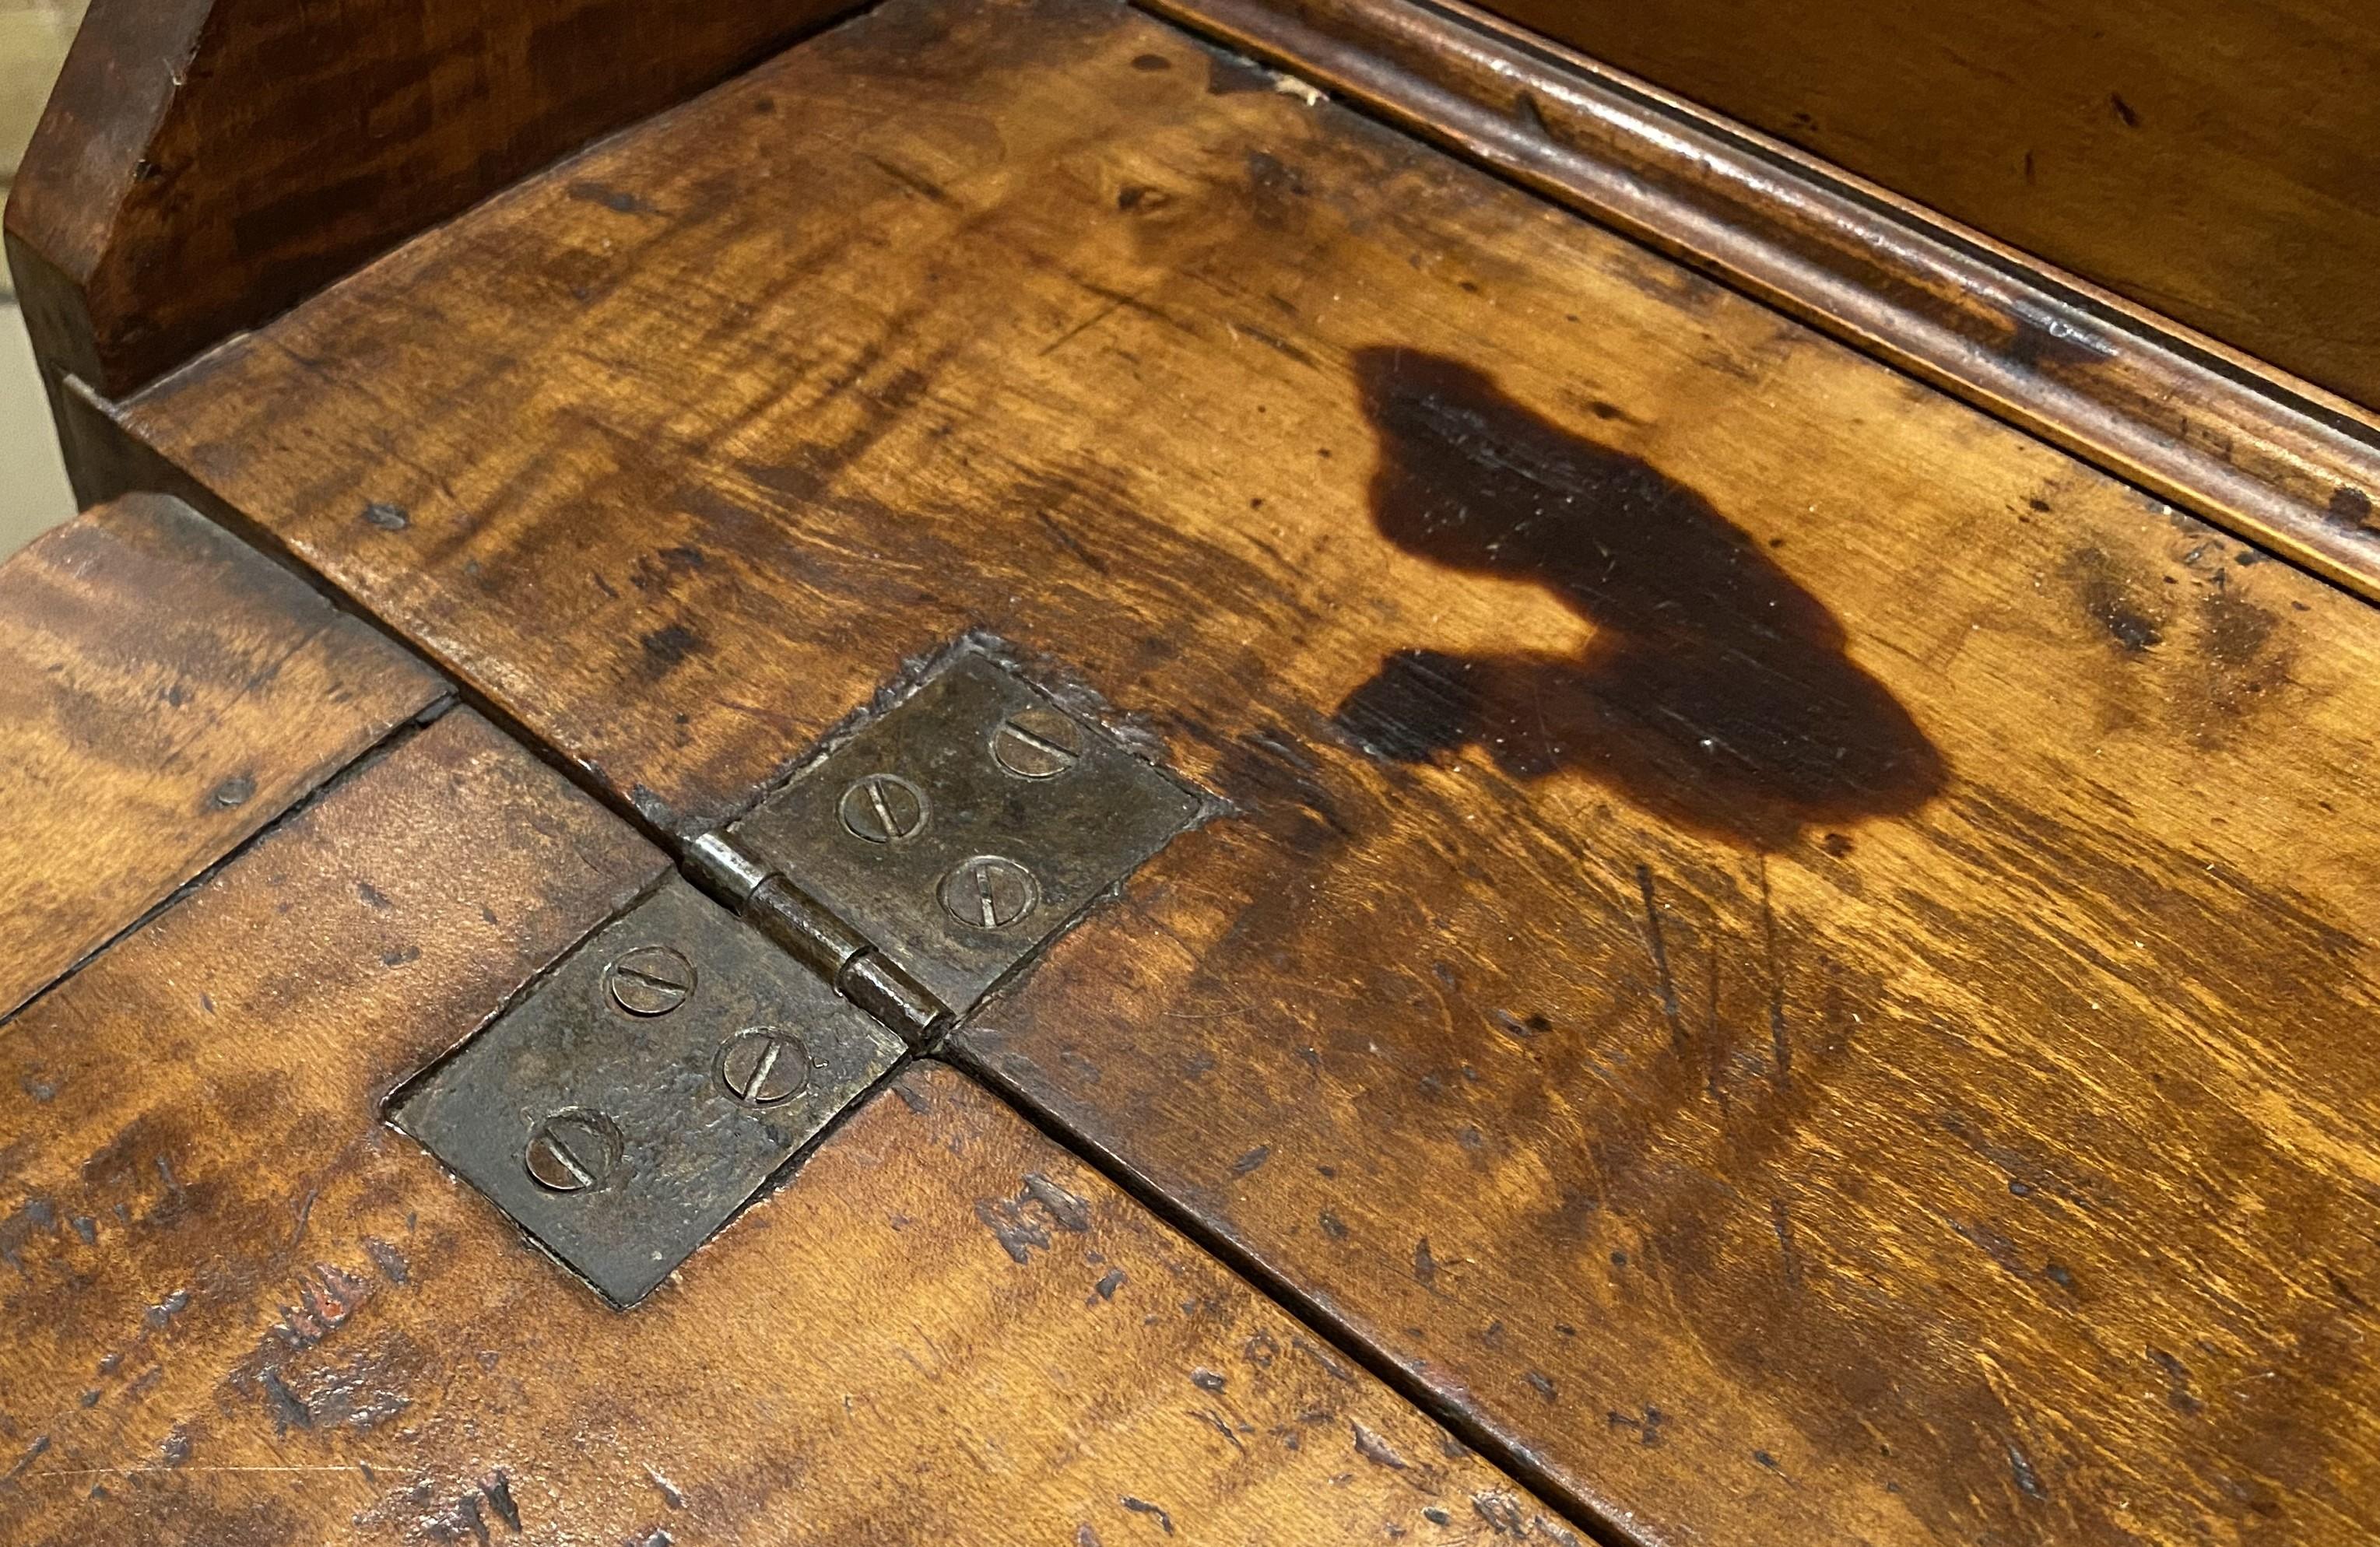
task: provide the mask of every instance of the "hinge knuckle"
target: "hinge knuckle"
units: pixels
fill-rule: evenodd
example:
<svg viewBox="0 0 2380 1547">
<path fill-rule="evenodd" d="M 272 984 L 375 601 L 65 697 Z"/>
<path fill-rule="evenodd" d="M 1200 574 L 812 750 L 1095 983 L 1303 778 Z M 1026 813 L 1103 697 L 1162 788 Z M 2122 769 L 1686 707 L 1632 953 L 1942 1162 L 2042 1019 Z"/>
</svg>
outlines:
<svg viewBox="0 0 2380 1547">
<path fill-rule="evenodd" d="M 883 955 L 870 950 L 847 960 L 834 981 L 839 992 L 901 1035 L 913 1046 L 923 1046 L 949 1022 L 952 1011 L 928 989 Z"/>
<path fill-rule="evenodd" d="M 745 852 L 722 831 L 715 830 L 700 834 L 687 842 L 683 864 L 692 880 L 719 900 L 740 911 L 769 877 L 768 866 Z"/>
<path fill-rule="evenodd" d="M 847 962 L 870 949 L 870 942 L 814 899 L 781 876 L 770 875 L 748 897 L 743 908 L 746 916 L 778 944 L 830 983 L 837 983 Z"/>
</svg>

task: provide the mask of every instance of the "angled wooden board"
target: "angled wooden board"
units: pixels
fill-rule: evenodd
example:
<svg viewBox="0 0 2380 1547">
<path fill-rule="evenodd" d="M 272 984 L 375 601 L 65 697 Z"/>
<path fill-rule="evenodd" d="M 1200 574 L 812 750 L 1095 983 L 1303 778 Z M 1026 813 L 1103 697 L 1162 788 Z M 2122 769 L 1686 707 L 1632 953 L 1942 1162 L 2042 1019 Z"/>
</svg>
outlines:
<svg viewBox="0 0 2380 1547">
<path fill-rule="evenodd" d="M 96 509 L 42 537 L 0 566 L 0 784 L 8 800 L 0 847 L 0 1017 L 10 1011 L 381 738 L 441 700 L 444 685 L 406 652 L 175 501 L 141 494 Z"/>
<path fill-rule="evenodd" d="M 670 830 L 730 816 L 909 659 L 976 626 L 1091 684 L 1237 814 L 1183 840 L 958 1038 L 957 1052 L 1229 1240 L 1248 1264 L 1430 1390 L 1546 1488 L 1639 1541 L 2351 1542 L 2380 1529 L 2380 1374 L 2371 1360 L 2380 1123 L 2370 945 L 2380 900 L 2372 817 L 2380 628 L 2370 610 L 1751 303 L 1123 9 L 1086 0 L 891 4 L 445 227 L 130 405 L 126 425 Z"/>
<path fill-rule="evenodd" d="M 776 1541 L 1580 1541 L 1512 1484 L 953 1070 L 916 1066 L 638 1311 L 613 1311 L 381 1117 L 385 1095 L 660 873 L 664 858 L 474 716 L 459 710 L 358 772 L 0 1034 L 0 1538 L 13 1544 Z"/>
<path fill-rule="evenodd" d="M 629 5 L 623 0 L 361 0 L 334 6 L 290 6 L 269 0 L 93 0 L 9 195 L 6 223 L 10 265 L 54 392 L 67 373 L 109 397 L 127 393 L 233 332 L 260 322 L 381 251 L 595 138 L 705 90 L 837 12 L 837 0 L 761 0 L 734 6 Z"/>
</svg>

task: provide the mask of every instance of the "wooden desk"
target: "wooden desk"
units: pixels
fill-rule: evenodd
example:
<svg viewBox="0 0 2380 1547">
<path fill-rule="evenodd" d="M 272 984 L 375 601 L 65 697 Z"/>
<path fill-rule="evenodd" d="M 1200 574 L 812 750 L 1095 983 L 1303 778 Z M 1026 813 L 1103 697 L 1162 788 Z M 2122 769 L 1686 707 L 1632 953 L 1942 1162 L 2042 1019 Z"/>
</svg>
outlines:
<svg viewBox="0 0 2380 1547">
<path fill-rule="evenodd" d="M 2352 593 L 1647 248 L 1146 15 L 1097 0 L 890 0 L 501 193 L 129 396 L 69 392 L 95 478 L 171 488 L 414 649 L 465 698 L 0 1029 L 15 1160 L 0 1501 L 30 1540 L 529 1537 L 578 1540 L 1451 1541 L 2353 1543 L 2380 1531 L 2373 939 L 2380 885 L 2371 815 L 2380 618 Z M 915 680 L 917 662 L 971 638 L 1213 801 L 1205 819 L 950 1025 L 649 1301 L 613 1311 L 378 1114 L 389 1094 Z M 164 1035 L 171 1053 L 105 1103 L 102 1073 Z M 325 1468 L 319 1491 L 200 1465 Z"/>
</svg>

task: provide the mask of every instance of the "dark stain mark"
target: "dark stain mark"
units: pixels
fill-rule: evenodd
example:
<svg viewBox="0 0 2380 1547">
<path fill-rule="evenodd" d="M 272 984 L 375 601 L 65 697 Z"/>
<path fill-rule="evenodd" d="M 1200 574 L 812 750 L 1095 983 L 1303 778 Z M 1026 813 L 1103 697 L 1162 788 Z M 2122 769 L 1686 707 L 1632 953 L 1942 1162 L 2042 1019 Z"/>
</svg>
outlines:
<svg viewBox="0 0 2380 1547">
<path fill-rule="evenodd" d="M 1647 1406 L 1643 1408 L 1641 1416 L 1633 1416 L 1615 1410 L 1607 1411 L 1608 1427 L 1630 1429 L 1636 1433 L 1638 1444 L 1645 1447 L 1656 1447 L 1663 1443 L 1659 1426 L 1667 1420 L 1667 1415 L 1656 1408 Z"/>
<path fill-rule="evenodd" d="M 227 778 L 215 786 L 211 795 L 212 803 L 220 809 L 235 809 L 246 804 L 255 794 L 256 783 L 251 776 L 241 774 Z"/>
<path fill-rule="evenodd" d="M 1059 1227 L 1072 1233 L 1087 1233 L 1091 1224 L 1088 1203 L 1035 1172 L 1025 1177 L 1025 1193 L 1047 1214 Z"/>
<path fill-rule="evenodd" d="M 1123 1495 L 1119 1501 L 1125 1509 L 1134 1513 L 1153 1517 L 1167 1536 L 1174 1535 L 1174 1527 L 1168 1513 L 1160 1506 L 1130 1495 Z"/>
<path fill-rule="evenodd" d="M 36 1438 L 5 1474 L 0 1474 L 0 1483 L 13 1483 L 37 1459 L 50 1448 L 53 1440 L 46 1434 Z"/>
<path fill-rule="evenodd" d="M 1543 1014 L 1533 1014 L 1524 1020 L 1500 1008 L 1489 1010 L 1489 1018 L 1499 1028 L 1518 1040 L 1528 1041 L 1547 1033 L 1551 1030 L 1551 1022 Z"/>
<path fill-rule="evenodd" d="M 188 1289 L 177 1289 L 165 1296 L 162 1301 L 148 1308 L 143 1316 L 143 1324 L 152 1331 L 163 1330 L 171 1323 L 172 1319 L 188 1306 L 192 1297 Z"/>
<path fill-rule="evenodd" d="M 704 646 L 700 636 L 682 625 L 671 624 L 642 635 L 639 642 L 646 655 L 664 671 L 680 664 Z"/>
<path fill-rule="evenodd" d="M 1755 1463 L 1767 1468 L 1774 1470 L 1779 1468 L 1779 1464 L 1774 1456 L 1763 1449 L 1755 1449 L 1751 1454 Z"/>
<path fill-rule="evenodd" d="M 522 1516 L 511 1492 L 507 1474 L 498 1468 L 480 1492 L 491 1507 L 511 1532 L 518 1535 L 523 1529 Z"/>
<path fill-rule="evenodd" d="M 1206 91 L 1208 95 L 1220 96 L 1250 92 L 1268 91 L 1272 89 L 1272 79 L 1264 70 L 1242 59 L 1220 54 L 1209 54 Z"/>
<path fill-rule="evenodd" d="M 371 502 L 365 505 L 360 514 L 365 523 L 381 530 L 394 532 L 407 530 L 410 525 L 410 515 L 404 507 L 388 502 Z"/>
<path fill-rule="evenodd" d="M 1136 184 L 1123 186 L 1117 193 L 1115 203 L 1118 210 L 1125 212 L 1143 212 L 1153 214 L 1172 203 L 1173 196 L 1161 188 Z"/>
<path fill-rule="evenodd" d="M 1488 1493 L 1474 1496 L 1473 1504 L 1475 1510 L 1497 1536 L 1524 1537 L 1526 1533 L 1526 1523 L 1517 1502 L 1501 1495 Z"/>
<path fill-rule="evenodd" d="M 931 202 L 948 207 L 955 205 L 956 201 L 949 192 L 937 183 L 921 174 L 881 157 L 870 155 L 866 158 L 890 179 L 908 190 Z"/>
<path fill-rule="evenodd" d="M 1189 1378 L 1192 1384 L 1199 1389 L 1212 1395 L 1220 1395 L 1227 1387 L 1227 1378 L 1217 1372 L 1201 1368 L 1193 1371 Z"/>
<path fill-rule="evenodd" d="M 1014 1199 L 977 1201 L 975 1215 L 1017 1264 L 1028 1263 L 1032 1249 L 1049 1250 L 1052 1243 L 1051 1227 L 1075 1234 L 1087 1234 L 1090 1227 L 1088 1203 L 1038 1174 L 1028 1174 L 1020 1191 Z"/>
<path fill-rule="evenodd" d="M 402 1286 L 409 1280 L 409 1266 L 401 1252 L 392 1245 L 376 1238 L 366 1237 L 362 1243 L 364 1251 L 381 1273 L 391 1284 Z"/>
<path fill-rule="evenodd" d="M 1259 1145 L 1245 1154 L 1232 1163 L 1231 1170 L 1234 1177 L 1245 1177 L 1262 1166 L 1269 1157 L 1271 1148 L 1268 1145 Z"/>
<path fill-rule="evenodd" d="M 1771 1198 L 1772 1227 L 1779 1241 L 1780 1260 L 1784 1278 L 1789 1287 L 1797 1290 L 1803 1287 L 1804 1266 L 1786 1202 L 1780 1198 Z"/>
<path fill-rule="evenodd" d="M 1151 53 L 1145 53 L 1135 56 L 1131 63 L 1132 69 L 1146 73 L 1169 71 L 1172 67 L 1171 61 L 1161 55 Z"/>
<path fill-rule="evenodd" d="M 1530 1369 L 1525 1374 L 1526 1383 L 1545 1402 L 1551 1403 L 1557 1401 L 1557 1388 L 1551 1378 L 1539 1370 Z"/>
<path fill-rule="evenodd" d="M 1409 1465 L 1384 1439 L 1360 1423 L 1350 1420 L 1354 1445 L 1358 1455 L 1373 1464 L 1392 1470 L 1407 1470 Z"/>
<path fill-rule="evenodd" d="M 305 1429 L 311 1426 L 311 1414 L 285 1384 L 277 1369 L 267 1367 L 261 1371 L 258 1379 L 266 1407 L 273 1420 L 276 1432 L 285 1433 L 292 1427 Z"/>
<path fill-rule="evenodd" d="M 1430 1250 L 1427 1238 L 1417 1239 L 1413 1255 L 1413 1273 L 1415 1280 L 1427 1287 L 1434 1287 L 1439 1268 Z"/>
<path fill-rule="evenodd" d="M 25 1203 L 5 1219 L 0 1219 L 0 1260 L 21 1275 L 30 1276 L 22 1260 L 22 1250 L 37 1231 L 45 1232 L 55 1229 L 56 1216 L 55 1206 L 45 1199 L 35 1198 Z"/>
<path fill-rule="evenodd" d="M 1597 631 L 1579 654 L 1518 653 L 1464 658 L 1422 647 L 1398 651 L 1338 708 L 1339 727 L 1374 756 L 1411 764 L 1467 745 L 1481 747 L 1509 775 L 1528 780 L 1574 770 L 1618 787 L 1637 804 L 1683 827 L 1767 848 L 1782 847 L 1803 825 L 1909 813 L 1941 791 L 1948 764 L 1885 687 L 1847 658 L 1840 622 L 1701 496 L 1641 459 L 1579 436 L 1511 399 L 1484 373 L 1439 356 L 1373 346 L 1355 355 L 1357 390 L 1379 442 L 1370 492 L 1377 529 L 1402 550 L 1463 573 L 1530 581 L 1543 586 Z"/>
<path fill-rule="evenodd" d="M 2152 1347 L 2147 1351 L 2148 1357 L 2167 1377 L 2168 1384 L 2167 1401 L 2176 1411 L 2188 1415 L 2199 1412 L 2203 1405 L 2192 1392 L 2191 1373 L 2180 1360 L 2166 1350 Z"/>
<path fill-rule="evenodd" d="M 160 1463 L 167 1469 L 177 1468 L 187 1461 L 192 1452 L 192 1443 L 186 1428 L 177 1424 L 168 1434 L 160 1446 Z"/>
<path fill-rule="evenodd" d="M 2108 101 L 2117 118 L 2128 128 L 2137 128 L 2140 124 L 2139 114 L 2119 94 L 2111 92 Z"/>
<path fill-rule="evenodd" d="M 1318 1223 L 1326 1235 L 1334 1240 L 1345 1241 L 1349 1234 L 1347 1227 L 1331 1212 L 1325 1210 L 1318 1215 Z"/>
<path fill-rule="evenodd" d="M 1298 1351 L 1312 1360 L 1334 1380 L 1346 1384 L 1354 1384 L 1356 1378 L 1354 1372 L 1318 1346 L 1305 1336 L 1293 1335 L 1292 1345 Z"/>
<path fill-rule="evenodd" d="M 2138 655 L 2164 643 L 2160 623 L 2133 600 L 2130 590 L 2107 554 L 2096 549 L 2084 549 L 2072 555 L 2064 566 L 2066 574 L 2076 583 L 2083 610 L 2126 654 Z"/>
<path fill-rule="evenodd" d="M 2048 1494 L 2031 1459 L 2017 1443 L 2012 1440 L 2006 1443 L 2006 1450 L 2012 1475 L 2020 1490 L 2030 1499 L 2039 1502 L 2047 1500 Z"/>
<path fill-rule="evenodd" d="M 375 910 L 386 910 L 392 906 L 390 899 L 370 884 L 368 880 L 358 879 L 357 883 L 357 890 L 359 900 Z"/>
<path fill-rule="evenodd" d="M 1248 175 L 1253 187 L 1261 195 L 1275 197 L 1303 197 L 1308 192 L 1301 174 L 1294 168 L 1267 151 L 1250 150 L 1245 158 Z"/>
<path fill-rule="evenodd" d="M 659 214 L 659 211 L 640 196 L 597 181 L 581 179 L 569 183 L 565 190 L 568 198 L 578 201 L 595 203 L 616 213 L 638 215 Z"/>
<path fill-rule="evenodd" d="M 2350 486 L 2342 486 L 2333 490 L 2327 502 L 2327 512 L 2331 518 L 2348 526 L 2361 528 L 2369 525 L 2373 510 L 2373 499 L 2364 489 Z"/>
</svg>

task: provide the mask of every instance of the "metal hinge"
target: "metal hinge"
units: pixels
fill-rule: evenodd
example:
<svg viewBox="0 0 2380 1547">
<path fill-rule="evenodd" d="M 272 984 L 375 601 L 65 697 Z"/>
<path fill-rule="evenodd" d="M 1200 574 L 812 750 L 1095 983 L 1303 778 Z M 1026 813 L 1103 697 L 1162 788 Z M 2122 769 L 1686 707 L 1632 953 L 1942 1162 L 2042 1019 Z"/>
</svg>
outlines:
<svg viewBox="0 0 2380 1547">
<path fill-rule="evenodd" d="M 390 1116 L 617 1306 L 635 1304 L 736 1215 L 797 1152 L 913 1049 L 924 1049 L 1093 901 L 1201 816 L 1200 797 L 978 649 L 965 647 L 740 820 L 686 843 L 686 874 L 759 931 L 746 930 L 675 877 L 592 937 L 510 1009 L 396 1094 Z"/>
<path fill-rule="evenodd" d="M 873 719 L 730 828 L 705 833 L 687 844 L 687 874 L 915 1046 L 925 1045 L 1077 914 L 1198 817 L 1200 800 L 1099 727 L 1066 712 L 1049 695 L 978 651 L 959 652 L 899 705 Z"/>
</svg>

